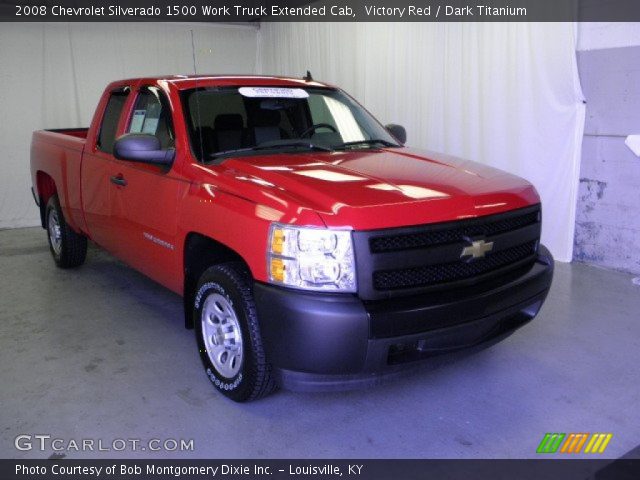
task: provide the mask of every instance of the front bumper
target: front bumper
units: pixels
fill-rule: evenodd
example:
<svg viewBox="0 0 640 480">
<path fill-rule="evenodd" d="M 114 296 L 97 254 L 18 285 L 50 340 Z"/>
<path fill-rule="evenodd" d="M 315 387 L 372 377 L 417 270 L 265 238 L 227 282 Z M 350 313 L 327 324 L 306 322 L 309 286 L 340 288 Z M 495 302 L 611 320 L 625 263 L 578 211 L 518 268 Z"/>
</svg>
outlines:
<svg viewBox="0 0 640 480">
<path fill-rule="evenodd" d="M 301 292 L 260 283 L 253 286 L 266 352 L 275 370 L 276 376 L 283 387 L 296 390 L 322 390 L 345 389 L 378 382 L 381 378 L 400 374 L 417 361 L 441 355 L 472 351 L 490 346 L 509 335 L 535 317 L 547 296 L 552 281 L 554 262 L 548 250 L 541 245 L 535 265 L 525 271 L 515 272 L 509 277 L 455 291 L 434 292 L 417 296 L 370 302 L 364 302 L 354 295 Z"/>
</svg>

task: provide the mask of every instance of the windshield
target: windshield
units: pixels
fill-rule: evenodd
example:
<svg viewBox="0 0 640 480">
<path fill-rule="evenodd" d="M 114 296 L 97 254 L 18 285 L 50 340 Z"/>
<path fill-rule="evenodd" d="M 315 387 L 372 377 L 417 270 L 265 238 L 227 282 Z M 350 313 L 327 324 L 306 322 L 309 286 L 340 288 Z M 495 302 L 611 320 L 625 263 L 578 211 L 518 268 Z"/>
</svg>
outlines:
<svg viewBox="0 0 640 480">
<path fill-rule="evenodd" d="M 295 151 L 330 151 L 342 149 L 358 149 L 400 146 L 394 138 L 366 111 L 341 91 L 327 88 L 237 87 L 201 88 L 184 91 L 182 95 L 185 116 L 190 132 L 192 150 L 198 159 L 206 163 L 234 156 L 281 153 Z"/>
</svg>

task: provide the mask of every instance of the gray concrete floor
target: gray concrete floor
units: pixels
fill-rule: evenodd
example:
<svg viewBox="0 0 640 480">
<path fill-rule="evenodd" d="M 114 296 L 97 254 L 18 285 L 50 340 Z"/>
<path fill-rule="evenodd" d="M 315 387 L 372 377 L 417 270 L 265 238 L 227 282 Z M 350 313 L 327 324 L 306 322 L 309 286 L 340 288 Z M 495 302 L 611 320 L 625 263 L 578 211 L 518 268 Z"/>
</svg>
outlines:
<svg viewBox="0 0 640 480">
<path fill-rule="evenodd" d="M 628 275 L 577 264 L 558 264 L 552 290 L 540 316 L 507 340 L 474 356 L 371 389 L 345 393 L 301 394 L 282 392 L 252 404 L 234 404 L 215 392 L 205 377 L 196 350 L 193 332 L 184 330 L 180 298 L 93 247 L 83 268 L 64 272 L 53 265 L 42 229 L 0 230 L 0 458 L 47 458 L 53 450 L 16 451 L 13 441 L 18 434 L 46 434 L 66 440 L 101 439 L 107 447 L 115 439 L 194 439 L 193 452 L 66 452 L 67 458 L 296 458 L 319 457 L 352 458 L 536 458 L 535 450 L 545 432 L 610 432 L 614 435 L 604 457 L 620 457 L 640 443 L 640 289 Z"/>
</svg>

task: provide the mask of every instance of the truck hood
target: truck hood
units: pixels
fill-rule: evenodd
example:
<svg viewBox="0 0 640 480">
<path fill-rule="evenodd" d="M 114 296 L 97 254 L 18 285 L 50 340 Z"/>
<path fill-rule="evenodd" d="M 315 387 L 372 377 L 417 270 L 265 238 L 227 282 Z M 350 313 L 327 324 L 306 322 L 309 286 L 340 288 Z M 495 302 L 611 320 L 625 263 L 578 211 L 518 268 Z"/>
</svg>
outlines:
<svg viewBox="0 0 640 480">
<path fill-rule="evenodd" d="M 328 227 L 346 227 L 361 230 L 423 224 L 489 215 L 538 203 L 539 197 L 531 184 L 518 177 L 482 164 L 438 153 L 401 148 L 390 148 L 381 150 L 369 150 L 251 156 L 229 159 L 221 165 L 224 176 L 254 183 L 271 190 L 270 195 L 276 197 L 280 205 L 313 209 Z M 246 182 L 235 194 L 247 194 Z"/>
</svg>

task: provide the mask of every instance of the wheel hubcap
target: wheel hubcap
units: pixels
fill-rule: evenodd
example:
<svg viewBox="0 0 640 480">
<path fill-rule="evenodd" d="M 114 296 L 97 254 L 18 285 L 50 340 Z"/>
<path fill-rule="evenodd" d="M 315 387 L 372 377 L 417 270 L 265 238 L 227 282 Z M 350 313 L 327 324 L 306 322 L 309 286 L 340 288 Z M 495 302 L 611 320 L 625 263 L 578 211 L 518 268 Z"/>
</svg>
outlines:
<svg viewBox="0 0 640 480">
<path fill-rule="evenodd" d="M 201 322 L 205 346 L 209 359 L 220 375 L 226 378 L 232 378 L 239 372 L 242 365 L 243 355 L 243 350 L 241 330 L 236 314 L 229 300 L 220 294 L 215 293 L 208 296 L 203 306 Z"/>
<path fill-rule="evenodd" d="M 57 212 L 55 210 L 51 210 L 49 215 L 48 222 L 48 231 L 51 244 L 52 248 L 57 256 L 60 254 L 62 246 L 62 240 L 61 229 L 59 220 Z"/>
</svg>

